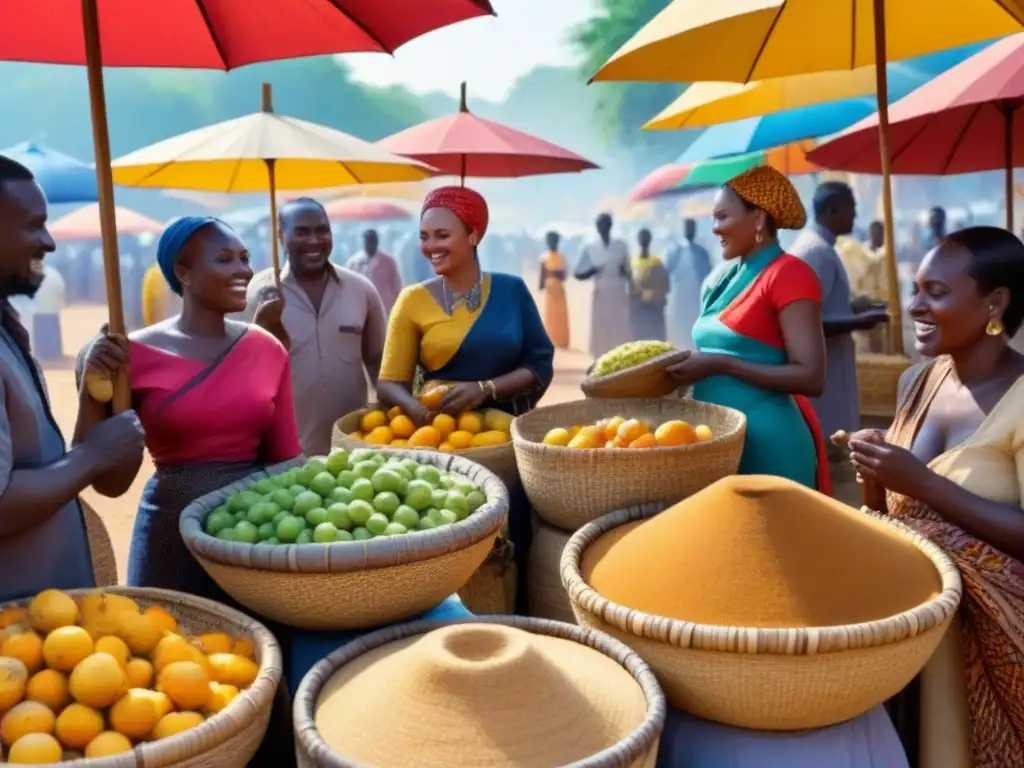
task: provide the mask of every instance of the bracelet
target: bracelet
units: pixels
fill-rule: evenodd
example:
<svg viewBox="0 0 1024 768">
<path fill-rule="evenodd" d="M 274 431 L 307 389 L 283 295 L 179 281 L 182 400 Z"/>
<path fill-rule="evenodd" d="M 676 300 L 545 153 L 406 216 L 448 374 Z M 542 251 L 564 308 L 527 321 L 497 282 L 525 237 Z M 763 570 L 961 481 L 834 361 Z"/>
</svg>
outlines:
<svg viewBox="0 0 1024 768">
<path fill-rule="evenodd" d="M 497 399 L 496 392 L 496 386 L 492 380 L 488 380 L 486 381 L 481 381 L 477 382 L 483 394 L 493 400 Z"/>
</svg>

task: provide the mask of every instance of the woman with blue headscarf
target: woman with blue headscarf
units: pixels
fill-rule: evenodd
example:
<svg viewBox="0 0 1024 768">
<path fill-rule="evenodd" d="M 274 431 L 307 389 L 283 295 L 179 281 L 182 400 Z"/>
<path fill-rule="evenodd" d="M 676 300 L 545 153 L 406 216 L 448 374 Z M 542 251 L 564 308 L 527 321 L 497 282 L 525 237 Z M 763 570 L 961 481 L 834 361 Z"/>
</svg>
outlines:
<svg viewBox="0 0 1024 768">
<path fill-rule="evenodd" d="M 173 589 L 234 604 L 189 554 L 179 534 L 178 521 L 182 509 L 193 500 L 251 474 L 261 466 L 291 459 L 301 453 L 295 422 L 288 351 L 272 336 L 258 327 L 227 319 L 246 308 L 246 289 L 252 277 L 248 251 L 236 233 L 224 223 L 209 217 L 184 217 L 170 224 L 160 238 L 156 260 L 171 290 L 183 298 L 181 314 L 133 333 L 130 339 L 103 334 L 79 355 L 80 407 L 74 442 L 84 440 L 91 428 L 109 415 L 108 406 L 93 399 L 81 384 L 88 369 L 110 378 L 127 368 L 135 407 L 146 433 L 146 445 L 157 468 L 154 476 L 147 484 L 133 528 L 128 565 L 128 585 Z M 114 496 L 126 490 L 139 470 L 135 465 L 95 486 L 99 493 Z"/>
</svg>

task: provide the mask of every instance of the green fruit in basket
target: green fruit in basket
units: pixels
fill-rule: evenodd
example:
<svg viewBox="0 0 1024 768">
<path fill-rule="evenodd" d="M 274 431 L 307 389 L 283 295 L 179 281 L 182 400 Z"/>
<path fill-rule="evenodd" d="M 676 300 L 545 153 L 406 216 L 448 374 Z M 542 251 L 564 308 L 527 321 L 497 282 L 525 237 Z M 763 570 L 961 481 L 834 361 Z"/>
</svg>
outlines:
<svg viewBox="0 0 1024 768">
<path fill-rule="evenodd" d="M 269 545 L 275 546 L 280 545 L 282 542 L 275 536 L 265 541 L 259 543 L 271 544 Z"/>
<path fill-rule="evenodd" d="M 292 492 L 284 488 L 280 488 L 271 494 L 271 501 L 275 504 L 282 510 L 289 511 L 293 509 L 295 497 Z"/>
<path fill-rule="evenodd" d="M 439 520 L 438 525 L 440 526 L 453 524 L 459 520 L 458 516 L 454 511 L 447 509 L 440 509 L 437 518 Z"/>
<path fill-rule="evenodd" d="M 274 478 L 276 480 L 279 487 L 286 488 L 296 484 L 295 474 L 295 470 L 288 470 Z"/>
<path fill-rule="evenodd" d="M 279 487 L 277 483 L 274 479 L 267 477 L 269 478 L 263 478 L 256 482 L 253 488 L 254 491 L 263 495 L 267 495 L 271 493 Z"/>
<path fill-rule="evenodd" d="M 365 526 L 370 517 L 376 512 L 371 504 L 364 500 L 354 500 L 348 507 L 348 512 L 350 520 L 357 526 Z"/>
<path fill-rule="evenodd" d="M 329 495 L 329 499 L 334 502 L 338 502 L 346 504 L 353 500 L 353 497 L 351 491 L 348 487 L 337 486 Z"/>
<path fill-rule="evenodd" d="M 350 469 L 341 471 L 337 478 L 337 487 L 346 489 L 350 488 L 355 481 L 360 478 L 360 475 L 356 474 L 354 470 Z"/>
<path fill-rule="evenodd" d="M 444 507 L 448 495 L 448 491 L 444 487 L 432 490 L 431 497 L 431 502 L 430 506 L 440 508 Z"/>
<path fill-rule="evenodd" d="M 408 458 L 403 458 L 400 463 L 404 467 L 410 472 L 415 475 L 416 471 L 420 468 L 421 464 L 414 459 Z"/>
<path fill-rule="evenodd" d="M 327 516 L 326 520 L 340 530 L 349 530 L 352 526 L 352 522 L 349 515 L 349 508 L 347 504 L 339 502 L 331 505 L 327 509 Z"/>
<path fill-rule="evenodd" d="M 304 485 L 297 484 L 289 486 L 287 490 L 291 493 L 293 497 L 296 497 L 304 492 L 309 489 Z"/>
<path fill-rule="evenodd" d="M 428 517 L 421 517 L 417 524 L 416 529 L 422 531 L 432 530 L 438 527 L 436 522 L 432 519 Z"/>
<path fill-rule="evenodd" d="M 330 454 L 326 461 L 327 471 L 336 476 L 343 471 L 349 469 L 349 454 L 343 450 L 339 450 Z"/>
<path fill-rule="evenodd" d="M 457 481 L 455 477 L 449 474 L 442 474 L 439 484 L 439 487 L 446 490 L 450 490 L 454 488 Z"/>
<path fill-rule="evenodd" d="M 338 542 L 350 542 L 354 540 L 353 534 L 347 530 L 339 529 L 338 532 Z"/>
<path fill-rule="evenodd" d="M 375 494 L 372 483 L 369 479 L 361 477 L 353 483 L 350 490 L 352 495 L 353 500 L 371 501 Z"/>
<path fill-rule="evenodd" d="M 279 522 L 276 529 L 277 538 L 284 543 L 294 543 L 297 539 L 299 535 L 305 528 L 305 524 L 303 519 L 290 514 L 289 516 Z"/>
<path fill-rule="evenodd" d="M 321 458 L 312 458 L 304 465 L 313 472 L 314 476 L 327 471 L 327 465 L 325 460 Z"/>
<path fill-rule="evenodd" d="M 352 531 L 352 538 L 356 541 L 364 541 L 373 538 L 373 534 L 365 527 L 359 526 Z"/>
<path fill-rule="evenodd" d="M 264 523 L 272 521 L 274 517 L 282 511 L 281 507 L 272 502 L 263 501 L 250 508 L 247 514 L 247 520 L 251 523 L 258 526 Z"/>
<path fill-rule="evenodd" d="M 322 506 L 323 500 L 319 494 L 313 491 L 307 490 L 297 496 L 292 511 L 295 516 L 304 516 L 312 509 Z"/>
<path fill-rule="evenodd" d="M 221 540 L 232 541 L 234 540 L 234 530 L 232 526 L 228 528 L 223 528 L 216 534 L 216 538 Z"/>
<path fill-rule="evenodd" d="M 247 519 L 247 510 L 241 510 L 234 513 L 233 517 L 236 523 Z"/>
<path fill-rule="evenodd" d="M 477 489 L 475 485 L 464 478 L 456 477 L 453 482 L 452 489 L 457 491 L 464 496 Z"/>
<path fill-rule="evenodd" d="M 376 493 L 389 492 L 396 494 L 403 494 L 407 485 L 407 481 L 396 471 L 386 467 L 375 472 L 371 479 L 372 485 Z"/>
<path fill-rule="evenodd" d="M 372 502 L 374 509 L 390 518 L 397 510 L 401 503 L 399 497 L 394 493 L 388 491 L 377 494 L 374 498 Z"/>
<path fill-rule="evenodd" d="M 307 465 L 294 469 L 294 483 L 302 486 L 307 487 L 316 473 Z"/>
<path fill-rule="evenodd" d="M 657 356 L 677 350 L 674 346 L 666 342 L 660 341 L 642 340 L 640 341 L 628 342 L 613 349 L 598 358 L 593 367 L 592 375 L 603 376 L 637 366 Z"/>
<path fill-rule="evenodd" d="M 258 531 L 259 541 L 267 541 L 273 538 L 276 538 L 276 524 L 269 522 L 259 526 Z"/>
<path fill-rule="evenodd" d="M 310 483 L 310 489 L 318 494 L 322 497 L 327 497 L 330 493 L 337 485 L 335 476 L 328 472 L 324 471 L 316 475 Z"/>
<path fill-rule="evenodd" d="M 252 544 L 259 540 L 259 535 L 258 528 L 250 522 L 246 521 L 241 521 L 235 526 L 233 536 L 235 541 Z"/>
<path fill-rule="evenodd" d="M 388 536 L 404 535 L 408 533 L 408 530 L 403 524 L 392 522 L 387 525 L 383 535 Z"/>
<path fill-rule="evenodd" d="M 374 512 L 368 519 L 365 526 L 371 533 L 377 536 L 384 534 L 390 522 L 386 516 L 378 512 Z"/>
<path fill-rule="evenodd" d="M 261 501 L 261 494 L 251 490 L 246 490 L 231 497 L 228 501 L 228 505 L 231 511 L 235 512 L 247 510 L 252 506 Z"/>
<path fill-rule="evenodd" d="M 205 525 L 205 531 L 208 535 L 215 536 L 222 530 L 226 528 L 232 528 L 235 522 L 234 516 L 223 508 L 218 508 L 207 517 Z"/>
<path fill-rule="evenodd" d="M 360 448 L 349 452 L 349 464 L 350 468 L 355 466 L 357 463 L 374 458 L 377 454 L 371 449 L 364 448 Z"/>
<path fill-rule="evenodd" d="M 415 529 L 418 525 L 420 517 L 416 510 L 406 505 L 400 505 L 391 517 L 392 522 L 398 523 L 410 530 Z"/>
<path fill-rule="evenodd" d="M 327 509 L 321 507 L 317 507 L 306 513 L 305 518 L 307 525 L 312 528 L 315 528 L 322 523 L 327 522 L 328 514 Z"/>
<path fill-rule="evenodd" d="M 414 480 L 409 482 L 406 488 L 404 498 L 404 503 L 416 511 L 422 511 L 428 508 L 432 505 L 432 498 L 433 488 L 425 480 Z"/>
<path fill-rule="evenodd" d="M 304 528 L 300 533 L 295 542 L 297 544 L 313 544 L 313 530 L 309 528 Z"/>
<path fill-rule="evenodd" d="M 339 540 L 339 529 L 329 522 L 324 522 L 317 525 L 313 532 L 312 537 L 313 543 L 332 543 Z"/>
<path fill-rule="evenodd" d="M 475 489 L 466 494 L 466 500 L 471 512 L 475 511 L 486 503 L 486 496 L 480 489 Z"/>
<path fill-rule="evenodd" d="M 271 520 L 271 524 L 276 527 L 280 522 L 282 520 L 286 518 L 291 516 L 290 511 L 282 510 Z"/>
<path fill-rule="evenodd" d="M 441 472 L 435 467 L 431 465 L 421 465 L 416 468 L 415 473 L 417 478 L 426 482 L 432 486 L 436 487 L 440 484 Z"/>
<path fill-rule="evenodd" d="M 465 496 L 458 491 L 453 490 L 447 493 L 447 497 L 442 509 L 446 509 L 455 513 L 458 520 L 464 520 L 469 514 L 469 509 L 468 502 Z"/>
<path fill-rule="evenodd" d="M 356 474 L 357 476 L 369 479 L 377 472 L 380 467 L 376 461 L 370 460 L 366 460 L 358 463 L 353 466 L 352 469 Z"/>
</svg>

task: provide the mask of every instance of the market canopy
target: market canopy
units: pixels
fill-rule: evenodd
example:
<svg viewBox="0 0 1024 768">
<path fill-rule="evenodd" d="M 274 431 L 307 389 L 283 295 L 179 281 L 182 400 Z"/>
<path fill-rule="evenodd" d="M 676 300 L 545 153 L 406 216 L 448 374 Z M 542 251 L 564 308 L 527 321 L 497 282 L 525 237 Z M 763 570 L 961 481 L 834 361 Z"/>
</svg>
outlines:
<svg viewBox="0 0 1024 768">
<path fill-rule="evenodd" d="M 410 212 L 399 205 L 383 200 L 368 198 L 342 198 L 324 204 L 329 220 L 336 221 L 366 222 L 377 221 L 392 221 L 407 220 L 411 218 Z"/>
<path fill-rule="evenodd" d="M 94 203 L 75 210 L 58 219 L 47 227 L 51 235 L 55 240 L 99 239 L 102 237 L 99 204 Z M 164 228 L 163 223 L 128 208 L 118 206 L 114 208 L 118 235 L 160 234 Z"/>
<path fill-rule="evenodd" d="M 93 202 L 97 200 L 97 188 L 94 166 L 35 142 L 24 142 L 0 151 L 0 155 L 4 155 L 26 166 L 34 175 L 46 194 L 49 202 L 53 204 Z"/>
</svg>

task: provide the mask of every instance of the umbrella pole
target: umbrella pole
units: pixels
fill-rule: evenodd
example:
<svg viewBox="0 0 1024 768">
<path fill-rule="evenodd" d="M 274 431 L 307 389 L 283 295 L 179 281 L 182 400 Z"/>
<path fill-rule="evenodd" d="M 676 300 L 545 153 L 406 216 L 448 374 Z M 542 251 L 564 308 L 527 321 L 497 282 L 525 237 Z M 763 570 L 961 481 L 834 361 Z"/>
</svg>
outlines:
<svg viewBox="0 0 1024 768">
<path fill-rule="evenodd" d="M 278 218 L 276 195 L 276 184 L 275 163 L 273 159 L 265 160 L 268 171 L 268 184 L 270 199 L 270 229 L 272 261 L 276 285 L 280 286 L 280 258 L 279 253 Z"/>
<path fill-rule="evenodd" d="M 107 116 L 106 112 L 100 36 L 98 19 L 97 0 L 81 0 L 81 4 L 93 137 L 105 280 L 109 316 L 108 329 L 110 333 L 125 334 L 125 328 L 119 268 L 119 259 Z M 122 374 L 113 381 L 113 406 L 116 413 L 131 408 L 130 385 L 126 374 Z"/>
<path fill-rule="evenodd" d="M 895 256 L 895 238 L 893 212 L 890 139 L 889 128 L 885 12 L 886 0 L 873 0 L 876 82 L 879 124 L 879 138 L 882 172 L 882 188 L 885 240 L 885 262 L 889 299 L 889 314 L 890 350 L 892 354 L 902 356 L 904 352 L 902 328 L 902 313 L 897 268 Z"/>
<path fill-rule="evenodd" d="M 1004 140 L 1005 162 L 1005 193 L 1006 227 L 1009 232 L 1014 233 L 1014 168 L 1013 145 L 1014 119 L 1015 105 L 1007 103 L 1004 107 Z"/>
</svg>

